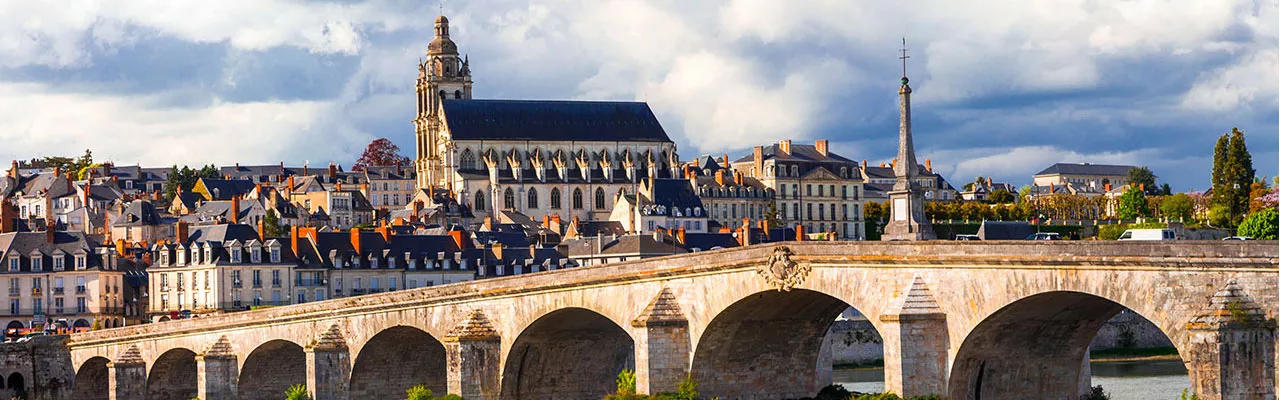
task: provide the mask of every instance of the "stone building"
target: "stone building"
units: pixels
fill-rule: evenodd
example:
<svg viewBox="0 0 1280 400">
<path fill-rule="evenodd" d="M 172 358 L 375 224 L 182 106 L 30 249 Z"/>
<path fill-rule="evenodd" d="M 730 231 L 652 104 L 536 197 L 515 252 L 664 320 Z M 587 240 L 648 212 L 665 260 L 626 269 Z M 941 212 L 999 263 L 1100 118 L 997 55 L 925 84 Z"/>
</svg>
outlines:
<svg viewBox="0 0 1280 400">
<path fill-rule="evenodd" d="M 779 219 L 788 226 L 801 225 L 808 232 L 834 232 L 842 239 L 858 240 L 865 237 L 863 214 L 863 176 L 856 162 L 830 151 L 827 140 L 817 140 L 814 145 L 793 144 L 789 139 L 767 146 L 756 146 L 751 155 L 738 159 L 731 164 L 732 169 L 744 172 L 747 177 L 754 177 L 765 187 L 776 192 L 775 202 Z"/>
<path fill-rule="evenodd" d="M 469 238 L 464 238 L 461 231 L 454 235 L 395 235 L 390 227 L 383 226 L 371 231 L 353 229 L 348 232 L 320 232 L 312 228 L 298 228 L 292 234 L 299 257 L 298 278 L 304 284 L 298 288 L 297 298 L 320 300 L 327 298 L 320 292 L 327 291 L 330 297 L 343 297 L 431 286 L 473 280 L 476 273 L 474 265 L 462 262 L 462 253 Z M 308 296 L 308 287 L 312 288 L 312 294 Z"/>
<path fill-rule="evenodd" d="M 410 203 L 417 189 L 415 172 L 400 166 L 376 166 L 366 168 L 358 172 L 363 175 L 363 182 L 368 184 L 367 189 L 363 193 L 375 210 L 388 210 L 402 209 Z"/>
<path fill-rule="evenodd" d="M 708 230 L 709 218 L 703 203 L 691 180 L 681 179 L 645 179 L 635 195 L 619 194 L 609 220 L 619 222 L 630 233 L 646 234 L 660 229 L 665 230 L 684 229 L 690 232 L 702 233 Z"/>
<path fill-rule="evenodd" d="M 198 314 L 243 310 L 255 306 L 293 304 L 290 297 L 295 260 L 292 251 L 278 239 L 265 237 L 251 226 L 242 224 L 225 224 L 191 227 L 180 221 L 177 225 L 177 239 L 173 242 L 154 245 L 151 249 L 152 263 L 148 269 L 149 314 L 157 321 L 165 321 L 187 312 Z"/>
<path fill-rule="evenodd" d="M 660 178 L 676 176 L 677 150 L 646 103 L 632 102 L 544 101 L 510 100 L 472 100 L 472 83 L 468 61 L 458 55 L 457 46 L 449 37 L 448 19 L 441 17 L 436 19 L 436 36 L 428 48 L 426 61 L 420 63 L 417 85 L 417 114 L 414 120 L 417 135 L 416 168 L 419 188 L 435 187 L 457 193 L 457 201 L 472 208 L 476 218 L 494 215 L 494 210 L 515 211 L 536 218 L 550 214 L 600 221 L 610 216 L 616 193 L 635 194 L 641 180 L 651 176 Z"/>
<path fill-rule="evenodd" d="M 40 329 L 48 322 L 64 322 L 73 328 L 88 329 L 97 324 L 102 327 L 124 326 L 124 297 L 121 291 L 123 273 L 117 269 L 115 248 L 102 245 L 104 236 L 71 232 L 45 231 L 41 232 L 12 232 L 0 234 L 0 259 L 3 263 L 2 273 L 9 290 L 9 306 L 3 310 L 7 329 Z"/>
<path fill-rule="evenodd" d="M 918 175 L 914 179 L 926 201 L 952 201 L 961 199 L 959 192 L 940 174 L 931 169 L 931 160 L 926 159 L 924 164 L 917 166 Z M 892 164 L 882 164 L 878 166 L 867 166 L 864 159 L 862 168 L 866 180 L 864 186 L 866 200 L 883 202 L 889 200 L 888 192 L 891 191 L 896 179 Z"/>
<path fill-rule="evenodd" d="M 150 200 L 138 199 L 126 203 L 116 202 L 108 212 L 107 218 L 111 239 L 124 240 L 130 243 L 140 242 L 151 243 L 156 243 L 162 240 L 170 240 L 174 238 L 174 228 L 175 218 L 162 216 Z"/>
<path fill-rule="evenodd" d="M 721 167 L 727 164 L 727 156 L 719 161 L 704 155 L 685 167 L 685 174 L 696 188 L 697 195 L 701 198 L 704 209 L 708 211 L 709 219 L 718 226 L 733 229 L 740 228 L 744 219 L 755 220 L 764 220 L 770 208 L 777 200 L 777 193 L 756 177 L 748 176 L 737 170 Z"/>
<path fill-rule="evenodd" d="M 1033 175 L 1033 184 L 1037 186 L 1063 185 L 1070 184 L 1076 186 L 1088 186 L 1099 188 L 1107 184 L 1118 187 L 1128 184 L 1128 172 L 1135 167 L 1128 165 L 1111 165 L 1084 163 L 1056 163 Z"/>
</svg>

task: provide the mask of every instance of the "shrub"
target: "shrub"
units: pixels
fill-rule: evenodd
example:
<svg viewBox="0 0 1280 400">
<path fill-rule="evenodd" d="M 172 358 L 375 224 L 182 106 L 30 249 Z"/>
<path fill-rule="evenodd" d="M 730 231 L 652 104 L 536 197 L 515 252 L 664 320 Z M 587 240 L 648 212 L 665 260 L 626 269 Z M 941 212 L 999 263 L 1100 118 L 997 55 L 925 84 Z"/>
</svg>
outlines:
<svg viewBox="0 0 1280 400">
<path fill-rule="evenodd" d="M 1090 394 L 1082 395 L 1080 397 L 1081 400 L 1110 400 L 1109 395 L 1106 394 L 1102 386 L 1095 386 L 1091 388 Z"/>
<path fill-rule="evenodd" d="M 616 390 L 616 394 L 623 395 L 630 395 L 636 393 L 636 379 L 634 371 L 628 369 L 624 369 L 618 373 L 616 381 L 617 385 Z"/>
<path fill-rule="evenodd" d="M 1240 225 L 1237 234 L 1241 236 L 1248 236 L 1262 240 L 1273 240 L 1277 239 L 1278 228 L 1280 230 L 1280 212 L 1273 208 L 1269 208 L 1248 215 Z"/>
<path fill-rule="evenodd" d="M 406 390 L 406 400 L 430 400 L 434 397 L 432 391 L 426 388 L 422 385 L 417 385 L 410 388 Z"/>
<path fill-rule="evenodd" d="M 676 394 L 667 397 L 673 400 L 696 400 L 699 398 L 699 394 L 697 390 L 698 385 L 691 375 L 687 375 L 679 382 Z"/>
<path fill-rule="evenodd" d="M 852 396 L 851 392 L 845 389 L 842 385 L 833 384 L 822 388 L 814 398 L 816 400 L 841 400 L 848 399 Z"/>
<path fill-rule="evenodd" d="M 312 398 L 307 390 L 306 386 L 300 384 L 296 384 L 287 389 L 286 394 L 286 400 L 311 400 Z"/>
<path fill-rule="evenodd" d="M 1184 389 L 1181 394 L 1178 400 L 1200 400 L 1197 394 L 1191 392 L 1190 393 L 1188 389 Z"/>
</svg>

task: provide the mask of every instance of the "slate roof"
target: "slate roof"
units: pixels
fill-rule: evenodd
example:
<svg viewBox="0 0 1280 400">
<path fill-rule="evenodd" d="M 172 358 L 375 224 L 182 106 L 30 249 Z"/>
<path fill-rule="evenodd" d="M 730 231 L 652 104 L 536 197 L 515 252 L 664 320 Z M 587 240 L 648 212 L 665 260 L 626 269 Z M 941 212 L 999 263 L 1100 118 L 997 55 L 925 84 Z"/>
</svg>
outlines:
<svg viewBox="0 0 1280 400">
<path fill-rule="evenodd" d="M 211 200 L 228 200 L 237 195 L 243 195 L 248 193 L 254 189 L 256 185 L 253 181 L 245 179 L 209 179 L 201 178 L 199 182 L 203 182 L 204 188 L 207 190 Z"/>
<path fill-rule="evenodd" d="M 541 101 L 523 100 L 462 100 L 446 99 L 442 104 L 446 124 L 454 140 L 509 140 L 672 142 L 647 104 L 640 102 Z"/>
<path fill-rule="evenodd" d="M 683 209 L 702 208 L 702 201 L 691 185 L 689 180 L 681 179 L 653 179 L 652 198 L 644 206 L 646 210 L 646 215 L 659 215 L 666 213 L 653 211 L 676 208 Z"/>
<path fill-rule="evenodd" d="M 411 168 L 391 166 L 369 166 L 363 171 L 367 176 L 367 180 L 408 180 L 416 178 L 416 174 Z"/>
<path fill-rule="evenodd" d="M 12 232 L 0 234 L 0 251 L 6 259 L 13 254 L 20 255 L 20 272 L 27 272 L 31 270 L 31 253 L 38 249 L 42 255 L 41 268 L 46 271 L 51 271 L 53 266 L 52 257 L 57 250 L 62 250 L 65 254 L 65 265 L 68 270 L 74 269 L 74 252 L 81 251 L 86 252 L 86 269 L 96 269 L 102 266 L 101 257 L 94 253 L 95 245 L 103 242 L 103 236 L 76 232 L 54 232 L 54 239 L 53 243 L 48 242 L 46 232 Z M 7 263 L 6 268 L 0 269 L 0 272 L 8 272 Z"/>
<path fill-rule="evenodd" d="M 219 169 L 220 175 L 225 176 L 229 175 L 234 179 L 243 179 L 250 180 L 254 182 L 273 182 L 277 180 L 279 176 L 289 176 L 302 174 L 303 167 L 290 167 L 277 164 L 275 165 L 266 165 L 250 166 L 246 165 L 224 166 Z"/>
<path fill-rule="evenodd" d="M 119 227 L 159 225 L 162 221 L 158 211 L 151 202 L 143 200 L 135 200 L 128 203 L 119 217 L 112 221 L 112 226 Z"/>
<path fill-rule="evenodd" d="M 413 235 L 393 236 L 389 243 L 379 232 L 360 232 L 361 259 L 366 260 L 371 255 L 383 262 L 378 266 L 383 269 L 391 265 L 384 261 L 388 258 L 394 258 L 398 269 L 408 268 L 404 258 L 406 252 L 415 258 L 438 259 L 439 253 L 444 252 L 446 259 L 452 259 L 454 254 L 460 251 L 451 237 L 446 235 Z M 351 243 L 351 234 L 347 232 L 317 232 L 313 250 L 304 251 L 302 258 L 309 264 L 320 263 L 327 267 L 333 267 L 332 255 L 348 258 L 356 253 Z M 369 268 L 369 263 L 360 263 L 359 268 Z M 342 268 L 356 268 L 353 266 L 345 266 Z"/>
<path fill-rule="evenodd" d="M 192 224 L 213 222 L 221 220 L 225 222 L 231 221 L 231 209 L 232 201 L 208 201 L 200 204 L 201 205 L 190 213 L 179 218 Z M 248 221 L 251 217 L 260 216 L 266 217 L 266 209 L 259 202 L 251 200 L 241 200 L 238 218 L 241 221 Z"/>
<path fill-rule="evenodd" d="M 976 234 L 983 240 L 1022 240 L 1036 232 L 1027 222 L 1017 221 L 1013 222 L 984 221 Z"/>
<path fill-rule="evenodd" d="M 219 225 L 196 226 L 190 227 L 188 232 L 188 243 L 201 242 L 227 242 L 233 240 L 238 240 L 243 243 L 252 240 L 257 240 L 258 236 L 255 228 L 249 225 L 243 224 L 217 224 Z"/>
<path fill-rule="evenodd" d="M 779 144 L 775 143 L 768 146 L 763 146 L 762 152 L 763 160 L 773 159 L 784 160 L 824 162 L 836 162 L 853 163 L 854 161 L 846 158 L 830 151 L 824 157 L 817 149 L 815 145 L 811 145 L 792 143 L 790 146 L 790 153 L 785 153 L 781 151 Z M 754 154 L 749 154 L 733 162 L 754 162 Z"/>
<path fill-rule="evenodd" d="M 1109 165 L 1085 163 L 1056 163 L 1035 174 L 1034 176 L 1059 174 L 1064 175 L 1100 175 L 1127 176 L 1130 169 L 1134 168 L 1134 166 L 1120 165 Z"/>
<path fill-rule="evenodd" d="M 738 247 L 740 246 L 736 238 L 730 233 L 686 233 L 684 247 L 693 252 L 695 248 L 699 251 L 704 251 L 711 250 L 717 247 L 726 248 Z"/>
</svg>

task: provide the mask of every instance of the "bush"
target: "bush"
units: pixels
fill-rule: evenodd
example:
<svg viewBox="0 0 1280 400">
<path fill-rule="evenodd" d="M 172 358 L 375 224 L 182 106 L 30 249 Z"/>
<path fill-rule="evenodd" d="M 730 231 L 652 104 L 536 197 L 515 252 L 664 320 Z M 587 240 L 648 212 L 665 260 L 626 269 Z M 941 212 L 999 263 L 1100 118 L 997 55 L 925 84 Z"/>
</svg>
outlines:
<svg viewBox="0 0 1280 400">
<path fill-rule="evenodd" d="M 852 393 L 844 388 L 842 385 L 834 384 L 833 385 L 829 385 L 821 389 L 814 399 L 817 400 L 842 400 L 851 398 Z"/>
<path fill-rule="evenodd" d="M 1208 219 L 1211 226 L 1219 228 L 1225 228 L 1234 226 L 1233 221 L 1233 217 L 1228 206 L 1224 205 L 1216 205 L 1211 207 L 1208 213 Z"/>
<path fill-rule="evenodd" d="M 1188 389 L 1184 389 L 1181 394 L 1178 400 L 1200 400 L 1197 394 L 1191 392 L 1190 393 Z"/>
<path fill-rule="evenodd" d="M 1080 400 L 1110 400 L 1109 395 L 1106 394 L 1102 386 L 1093 386 L 1089 394 L 1083 395 L 1080 396 Z"/>
<path fill-rule="evenodd" d="M 1280 229 L 1280 212 L 1273 208 L 1269 208 L 1248 215 L 1238 228 L 1237 234 L 1241 236 L 1247 236 L 1262 240 L 1276 240 L 1278 235 L 1278 229 Z"/>
<path fill-rule="evenodd" d="M 406 400 L 431 400 L 433 396 L 432 390 L 427 389 L 422 385 L 417 385 L 410 388 L 406 390 Z"/>
<path fill-rule="evenodd" d="M 287 389 L 286 394 L 286 400 L 311 400 L 312 398 L 307 390 L 306 386 L 301 384 L 297 384 L 292 386 Z"/>
</svg>

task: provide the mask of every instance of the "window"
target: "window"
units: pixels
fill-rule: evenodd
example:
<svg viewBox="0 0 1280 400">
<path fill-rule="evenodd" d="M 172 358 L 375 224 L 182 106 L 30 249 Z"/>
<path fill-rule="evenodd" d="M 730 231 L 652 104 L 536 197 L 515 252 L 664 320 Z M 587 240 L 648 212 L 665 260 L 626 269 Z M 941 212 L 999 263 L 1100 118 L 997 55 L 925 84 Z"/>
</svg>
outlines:
<svg viewBox="0 0 1280 400">
<path fill-rule="evenodd" d="M 455 90 L 454 95 L 456 96 L 453 98 L 458 99 L 462 99 L 462 92 L 459 90 Z"/>
<path fill-rule="evenodd" d="M 799 171 L 798 166 L 794 165 L 792 165 L 791 168 L 791 175 L 797 177 L 799 177 Z"/>
<path fill-rule="evenodd" d="M 791 185 L 792 193 L 792 198 L 794 199 L 798 199 L 800 194 L 797 184 L 793 184 Z"/>
<path fill-rule="evenodd" d="M 841 215 L 842 215 L 841 219 L 847 220 L 849 219 L 848 214 L 848 205 L 846 204 L 842 204 L 841 207 Z"/>
<path fill-rule="evenodd" d="M 168 289 L 168 274 L 160 274 L 160 291 L 167 291 Z"/>
<path fill-rule="evenodd" d="M 178 291 L 182 291 L 185 287 L 184 282 L 185 284 L 185 273 L 179 271 L 176 275 L 176 287 Z"/>
<path fill-rule="evenodd" d="M 848 187 L 842 184 L 841 189 L 841 198 L 843 199 L 847 199 L 848 193 Z"/>
<path fill-rule="evenodd" d="M 239 245 L 231 248 L 230 254 L 232 263 L 241 263 L 241 251 Z"/>
<path fill-rule="evenodd" d="M 583 208 L 583 202 L 581 190 L 575 187 L 572 197 L 572 208 L 579 210 Z"/>
<path fill-rule="evenodd" d="M 34 254 L 31 258 L 31 271 L 42 271 L 42 256 L 38 254 Z"/>
<path fill-rule="evenodd" d="M 476 163 L 475 155 L 468 149 L 464 149 L 460 157 L 459 169 L 475 169 L 475 161 Z"/>
<path fill-rule="evenodd" d="M 204 271 L 204 280 L 203 278 L 204 283 L 204 287 L 206 290 L 210 288 L 210 272 L 208 271 Z"/>
<path fill-rule="evenodd" d="M 559 188 L 553 188 L 550 195 L 550 209 L 561 209 L 561 194 Z"/>
<path fill-rule="evenodd" d="M 253 286 L 256 288 L 260 288 L 262 286 L 261 271 L 259 270 L 253 270 L 252 273 L 253 282 Z"/>
<path fill-rule="evenodd" d="M 504 193 L 504 208 L 508 210 L 515 210 L 515 196 L 513 191 L 511 188 L 507 188 Z"/>
<path fill-rule="evenodd" d="M 396 290 L 397 288 L 397 279 L 394 277 L 390 277 L 392 278 L 389 278 L 388 290 Z"/>
<path fill-rule="evenodd" d="M 475 195 L 474 206 L 474 211 L 485 211 L 485 197 L 482 191 L 477 191 Z"/>
<path fill-rule="evenodd" d="M 282 286 L 281 281 L 281 277 L 280 270 L 272 270 L 272 286 L 274 287 L 278 287 Z"/>
<path fill-rule="evenodd" d="M 594 209 L 601 210 L 605 209 L 605 194 L 602 188 L 597 188 L 595 194 L 595 198 Z"/>
<path fill-rule="evenodd" d="M 162 294 L 161 297 L 161 304 L 160 306 L 161 310 L 168 310 L 168 304 L 169 298 L 168 294 Z M 84 299 L 84 298 L 80 297 L 82 298 L 77 298 L 78 300 L 78 307 Z"/>
<path fill-rule="evenodd" d="M 786 186 L 784 185 L 779 185 L 780 192 L 781 196 L 785 198 L 786 194 Z"/>
<path fill-rule="evenodd" d="M 820 220 L 825 219 L 825 208 L 820 203 L 818 206 L 818 219 Z"/>
<path fill-rule="evenodd" d="M 530 209 L 534 209 L 538 207 L 538 197 L 536 189 L 530 188 L 527 194 L 527 201 L 526 208 Z"/>
<path fill-rule="evenodd" d="M 55 307 L 54 312 L 57 314 L 63 314 L 64 312 L 64 299 L 60 297 L 58 297 L 54 299 L 54 303 Z"/>
<path fill-rule="evenodd" d="M 836 192 L 835 191 L 835 185 L 829 185 L 829 191 L 828 191 L 832 197 L 834 197 Z"/>
<path fill-rule="evenodd" d="M 13 256 L 9 258 L 9 266 L 8 270 L 11 272 L 15 272 L 19 271 L 20 265 L 20 261 L 17 256 Z"/>
<path fill-rule="evenodd" d="M 271 262 L 275 263 L 279 263 L 280 261 L 280 249 L 277 247 L 272 247 L 270 250 L 270 258 Z"/>
<path fill-rule="evenodd" d="M 796 219 L 800 219 L 801 218 L 801 214 L 799 208 L 799 204 L 797 203 L 793 203 L 792 206 L 792 218 Z"/>
<path fill-rule="evenodd" d="M 813 204 L 808 204 L 807 203 L 806 208 L 807 219 L 813 219 Z"/>
<path fill-rule="evenodd" d="M 54 271 L 61 271 L 65 269 L 65 256 L 55 255 L 53 259 L 54 263 Z"/>
<path fill-rule="evenodd" d="M 822 185 L 818 185 L 818 196 L 820 197 L 824 196 L 824 188 Z"/>
<path fill-rule="evenodd" d="M 261 261 L 261 249 L 257 247 L 255 247 L 251 249 L 251 262 L 256 263 L 260 263 Z"/>
</svg>

